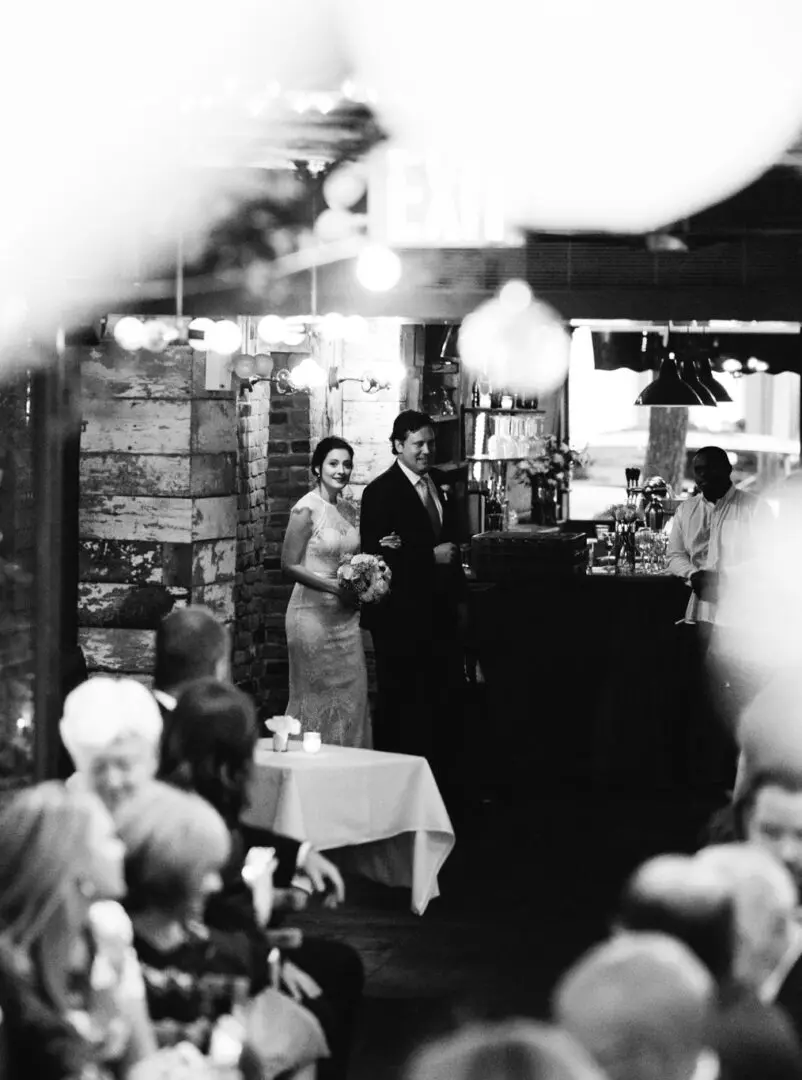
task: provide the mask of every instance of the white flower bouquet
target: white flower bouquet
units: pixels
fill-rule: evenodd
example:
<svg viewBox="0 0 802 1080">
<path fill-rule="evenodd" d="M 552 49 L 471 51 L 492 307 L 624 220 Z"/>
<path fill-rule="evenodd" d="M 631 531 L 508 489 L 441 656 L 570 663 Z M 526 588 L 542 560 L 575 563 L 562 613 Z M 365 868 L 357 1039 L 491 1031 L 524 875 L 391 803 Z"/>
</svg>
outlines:
<svg viewBox="0 0 802 1080">
<path fill-rule="evenodd" d="M 376 603 L 389 593 L 392 575 L 390 570 L 382 558 L 371 554 L 360 553 L 352 556 L 344 561 L 338 568 L 337 577 L 338 586 L 352 591 L 360 604 Z"/>
<path fill-rule="evenodd" d="M 288 747 L 288 740 L 290 735 L 300 735 L 301 727 L 300 720 L 288 715 L 277 715 L 266 721 L 266 727 L 273 733 L 273 751 L 286 751 Z"/>
</svg>

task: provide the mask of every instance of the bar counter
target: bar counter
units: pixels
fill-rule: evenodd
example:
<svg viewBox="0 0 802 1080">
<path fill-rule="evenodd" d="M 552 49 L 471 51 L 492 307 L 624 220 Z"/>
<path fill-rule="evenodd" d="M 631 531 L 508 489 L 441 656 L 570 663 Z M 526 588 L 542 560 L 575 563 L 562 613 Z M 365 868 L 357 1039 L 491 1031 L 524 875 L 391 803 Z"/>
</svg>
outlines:
<svg viewBox="0 0 802 1080">
<path fill-rule="evenodd" d="M 669 574 L 593 575 L 545 575 L 498 582 L 472 582 L 469 590 L 473 642 L 486 682 L 486 737 L 506 747 L 501 779 L 517 784 L 611 788 L 674 788 L 703 782 L 708 754 L 703 727 L 695 714 L 694 675 L 684 628 L 675 624 L 682 618 L 688 598 L 687 585 Z"/>
</svg>

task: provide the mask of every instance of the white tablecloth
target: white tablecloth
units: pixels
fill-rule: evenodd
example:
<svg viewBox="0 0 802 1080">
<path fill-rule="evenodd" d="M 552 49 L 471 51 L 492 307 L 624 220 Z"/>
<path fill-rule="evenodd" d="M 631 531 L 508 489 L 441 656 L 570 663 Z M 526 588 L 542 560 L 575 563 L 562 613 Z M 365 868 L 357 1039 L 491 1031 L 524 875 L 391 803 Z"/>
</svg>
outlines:
<svg viewBox="0 0 802 1080">
<path fill-rule="evenodd" d="M 422 915 L 431 899 L 439 895 L 437 875 L 454 844 L 454 829 L 426 759 L 414 756 L 326 745 L 316 754 L 305 753 L 293 739 L 287 752 L 274 753 L 265 739 L 257 750 L 247 821 L 311 843 L 322 851 L 346 848 L 344 864 L 371 879 L 385 884 L 412 888 L 412 911 Z"/>
</svg>

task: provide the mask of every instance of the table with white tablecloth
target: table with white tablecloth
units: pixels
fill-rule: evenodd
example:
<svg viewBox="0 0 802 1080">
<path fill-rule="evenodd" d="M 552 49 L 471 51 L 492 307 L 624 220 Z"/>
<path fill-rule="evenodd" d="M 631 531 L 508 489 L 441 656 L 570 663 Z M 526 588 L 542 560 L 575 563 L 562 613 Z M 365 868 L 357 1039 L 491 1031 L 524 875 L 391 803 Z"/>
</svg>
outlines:
<svg viewBox="0 0 802 1080">
<path fill-rule="evenodd" d="M 300 742 L 290 741 L 288 752 L 274 752 L 268 740 L 259 740 L 246 821 L 301 840 L 308 840 L 320 851 L 342 850 L 341 865 L 380 883 L 412 889 L 412 911 L 422 915 L 431 899 L 439 896 L 438 873 L 454 845 L 454 829 L 427 760 L 415 756 L 328 745 L 313 754 L 303 751 Z"/>
</svg>

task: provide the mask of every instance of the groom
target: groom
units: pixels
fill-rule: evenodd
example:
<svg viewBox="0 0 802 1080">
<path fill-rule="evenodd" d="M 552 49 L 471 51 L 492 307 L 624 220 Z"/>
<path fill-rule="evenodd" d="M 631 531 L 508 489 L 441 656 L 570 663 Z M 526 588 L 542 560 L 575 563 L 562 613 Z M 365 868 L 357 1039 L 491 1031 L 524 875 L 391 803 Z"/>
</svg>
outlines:
<svg viewBox="0 0 802 1080">
<path fill-rule="evenodd" d="M 425 414 L 408 409 L 397 416 L 390 436 L 395 463 L 367 486 L 362 497 L 360 526 L 362 551 L 383 556 L 392 572 L 391 594 L 377 605 L 363 607 L 363 625 L 371 630 L 375 650 L 379 705 L 374 722 L 374 744 L 377 749 L 427 756 L 440 775 L 453 756 L 448 752 L 449 734 L 459 740 L 464 666 L 460 638 L 465 615 L 466 585 L 459 554 L 457 509 L 433 464 L 435 437 L 432 420 Z"/>
</svg>

